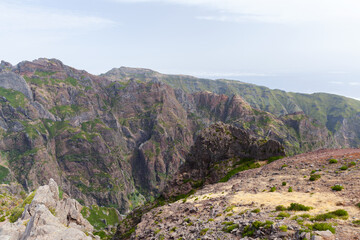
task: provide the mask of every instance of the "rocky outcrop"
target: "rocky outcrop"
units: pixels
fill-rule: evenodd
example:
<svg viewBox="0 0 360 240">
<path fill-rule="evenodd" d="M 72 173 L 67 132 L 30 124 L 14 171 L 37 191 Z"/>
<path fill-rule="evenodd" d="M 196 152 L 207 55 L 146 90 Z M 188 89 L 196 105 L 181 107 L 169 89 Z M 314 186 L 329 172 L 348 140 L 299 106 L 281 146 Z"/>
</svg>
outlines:
<svg viewBox="0 0 360 240">
<path fill-rule="evenodd" d="M 65 195 L 64 199 L 60 199 L 58 186 L 54 180 L 50 179 L 49 184 L 40 187 L 34 192 L 34 196 L 30 204 L 25 205 L 25 209 L 20 218 L 16 222 L 12 223 L 8 222 L 0 226 L 0 239 L 15 240 L 46 240 L 50 239 L 59 240 L 65 239 L 84 240 L 90 240 L 95 238 L 92 234 L 93 228 L 87 220 L 83 218 L 80 212 L 83 207 L 75 200 L 70 198 Z"/>
<path fill-rule="evenodd" d="M 0 73 L 0 87 L 7 89 L 12 89 L 12 90 L 20 92 L 24 94 L 29 100 L 33 100 L 32 92 L 31 91 L 29 87 L 24 78 L 14 73 L 10 72 L 3 72 L 5 73 Z"/>
<path fill-rule="evenodd" d="M 237 165 L 250 160 L 265 160 L 271 157 L 278 157 L 285 156 L 285 149 L 279 142 L 272 140 L 267 141 L 256 139 L 247 132 L 241 129 L 231 125 L 219 122 L 203 130 L 197 137 L 195 142 L 190 151 L 185 163 L 181 167 L 174 179 L 170 181 L 162 194 L 166 199 L 175 196 L 186 194 L 196 185 L 200 183 L 203 185 L 215 183 L 221 179 Z"/>
</svg>

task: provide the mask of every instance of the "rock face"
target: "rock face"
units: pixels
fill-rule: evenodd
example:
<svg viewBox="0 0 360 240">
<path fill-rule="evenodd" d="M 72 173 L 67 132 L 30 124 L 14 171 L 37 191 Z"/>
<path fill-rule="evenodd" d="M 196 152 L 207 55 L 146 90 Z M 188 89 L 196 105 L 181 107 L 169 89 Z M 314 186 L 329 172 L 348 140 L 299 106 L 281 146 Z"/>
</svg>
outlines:
<svg viewBox="0 0 360 240">
<path fill-rule="evenodd" d="M 12 90 L 20 92 L 24 94 L 29 100 L 33 100 L 32 92 L 31 91 L 28 85 L 24 79 L 20 76 L 14 73 L 10 72 L 6 72 L 4 73 L 0 73 L 0 87 L 7 89 L 12 89 Z"/>
<path fill-rule="evenodd" d="M 274 140 L 264 141 L 259 141 L 253 137 L 247 132 L 237 127 L 219 122 L 203 130 L 198 136 L 190 151 L 185 163 L 181 167 L 178 174 L 174 178 L 174 180 L 170 181 L 162 194 L 164 195 L 166 199 L 172 196 L 177 196 L 183 194 L 187 194 L 192 188 L 194 183 L 209 184 L 216 183 L 237 165 L 239 165 L 243 162 L 249 161 L 249 159 L 264 160 L 273 157 L 278 157 L 285 156 L 285 151 L 283 146 L 278 142 Z"/>
<path fill-rule="evenodd" d="M 0 239 L 15 240 L 46 240 L 50 239 L 59 240 L 65 239 L 84 240 L 90 240 L 96 237 L 87 236 L 93 231 L 93 228 L 87 220 L 83 218 L 80 212 L 82 207 L 76 200 L 66 197 L 63 199 L 59 199 L 59 191 L 56 182 L 52 179 L 50 179 L 49 184 L 38 188 L 35 193 L 34 197 L 30 204 L 26 205 L 22 216 L 14 223 L 9 222 L 1 226 L 0 227 Z"/>
</svg>

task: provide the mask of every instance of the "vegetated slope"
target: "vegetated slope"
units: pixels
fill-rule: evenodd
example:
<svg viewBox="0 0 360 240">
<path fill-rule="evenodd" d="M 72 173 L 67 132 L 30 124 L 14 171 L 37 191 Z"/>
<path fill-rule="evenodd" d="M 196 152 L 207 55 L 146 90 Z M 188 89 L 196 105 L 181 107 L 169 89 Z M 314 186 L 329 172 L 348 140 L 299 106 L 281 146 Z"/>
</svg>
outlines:
<svg viewBox="0 0 360 240">
<path fill-rule="evenodd" d="M 226 182 L 208 185 L 194 194 L 178 201 L 153 209 L 141 217 L 141 221 L 137 226 L 131 239 L 244 239 L 273 239 L 277 238 L 286 239 L 313 239 L 309 235 L 316 235 L 318 239 L 359 239 L 360 225 L 360 212 L 359 179 L 360 149 L 347 149 L 345 150 L 323 150 L 281 159 L 261 167 L 237 173 L 233 178 Z"/>
<path fill-rule="evenodd" d="M 186 157 L 193 143 L 198 131 L 217 121 L 227 122 L 237 126 L 264 141 L 276 140 L 283 144 L 288 154 L 292 154 L 327 147 L 335 147 L 339 146 L 325 126 L 301 113 L 277 117 L 270 113 L 253 108 L 239 95 L 230 96 L 206 92 L 188 93 L 180 89 L 175 89 L 156 78 L 144 81 L 141 75 L 123 78 L 119 81 L 113 81 L 111 77 L 95 76 L 83 71 L 72 68 L 55 59 L 39 59 L 32 62 L 25 61 L 13 66 L 5 62 L 0 63 L 0 165 L 0 182 L 18 181 L 26 190 L 33 190 L 47 182 L 49 178 L 55 179 L 66 193 L 87 205 L 94 204 L 117 207 L 123 214 L 158 195 L 163 189 L 167 180 L 176 173 Z M 348 135 L 354 134 L 352 124 L 348 124 L 343 130 Z"/>
<path fill-rule="evenodd" d="M 292 93 L 279 90 L 270 90 L 269 88 L 241 82 L 221 79 L 217 80 L 202 79 L 184 75 L 169 75 L 163 74 L 147 69 L 141 69 L 121 67 L 113 69 L 102 76 L 109 76 L 112 80 L 125 81 L 134 77 L 143 81 L 148 81 L 156 79 L 168 84 L 176 89 L 181 89 L 188 93 L 192 93 L 202 91 L 209 91 L 214 93 L 223 94 L 230 96 L 237 94 L 246 100 L 252 107 L 278 115 L 284 115 L 299 112 L 303 112 L 310 117 L 317 120 L 327 127 L 335 136 L 337 141 L 350 147 L 357 147 L 359 144 L 359 130 L 350 136 L 346 134 L 346 129 L 353 128 L 359 124 L 358 114 L 360 113 L 360 102 L 356 100 L 336 95 L 323 93 L 308 94 Z"/>
</svg>

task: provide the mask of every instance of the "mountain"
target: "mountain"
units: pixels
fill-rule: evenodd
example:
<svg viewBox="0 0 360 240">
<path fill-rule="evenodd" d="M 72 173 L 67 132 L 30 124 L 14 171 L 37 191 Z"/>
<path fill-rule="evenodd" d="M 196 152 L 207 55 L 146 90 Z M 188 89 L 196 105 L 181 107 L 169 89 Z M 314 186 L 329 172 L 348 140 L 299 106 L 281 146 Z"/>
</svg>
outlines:
<svg viewBox="0 0 360 240">
<path fill-rule="evenodd" d="M 225 123 L 244 132 L 260 146 L 267 143 L 278 142 L 284 149 L 287 155 L 292 155 L 324 148 L 355 147 L 360 140 L 359 117 L 360 102 L 342 97 L 328 94 L 307 95 L 283 92 L 234 81 L 221 80 L 215 81 L 185 76 L 165 75 L 149 70 L 124 68 L 114 69 L 105 74 L 98 76 L 64 65 L 60 60 L 44 58 L 32 61 L 24 61 L 14 66 L 3 61 L 0 65 L 0 183 L 18 182 L 25 191 L 32 191 L 48 182 L 51 177 L 59 184 L 60 189 L 80 203 L 87 206 L 96 205 L 116 208 L 123 214 L 127 214 L 133 209 L 157 198 L 176 175 L 180 168 L 190 158 L 189 154 L 202 130 L 214 124 Z M 225 168 L 220 173 L 226 175 L 232 168 Z"/>
<path fill-rule="evenodd" d="M 208 91 L 219 94 L 224 94 L 230 96 L 235 94 L 239 95 L 255 109 L 266 111 L 278 116 L 302 112 L 313 119 L 317 120 L 324 125 L 335 135 L 337 142 L 352 147 L 357 147 L 359 143 L 358 137 L 359 133 L 358 129 L 354 134 L 350 136 L 345 133 L 348 127 L 355 129 L 359 122 L 360 102 L 353 99 L 331 94 L 321 93 L 308 94 L 292 93 L 279 90 L 272 90 L 268 88 L 251 84 L 223 79 L 217 80 L 202 79 L 184 75 L 170 75 L 162 74 L 148 69 L 130 68 L 122 67 L 117 69 L 115 68 L 102 75 L 108 77 L 114 81 L 125 81 L 134 78 L 144 81 L 160 80 L 176 89 L 181 89 L 188 93 L 192 93 L 202 91 Z"/>
</svg>

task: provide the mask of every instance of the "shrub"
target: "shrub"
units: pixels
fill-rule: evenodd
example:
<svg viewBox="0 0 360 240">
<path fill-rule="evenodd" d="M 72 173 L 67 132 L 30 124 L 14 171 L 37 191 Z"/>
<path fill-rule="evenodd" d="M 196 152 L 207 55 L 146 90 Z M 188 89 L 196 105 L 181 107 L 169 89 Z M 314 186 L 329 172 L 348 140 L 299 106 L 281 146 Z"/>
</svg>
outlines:
<svg viewBox="0 0 360 240">
<path fill-rule="evenodd" d="M 360 220 L 354 220 L 352 223 L 356 225 L 360 225 Z"/>
<path fill-rule="evenodd" d="M 260 211 L 260 209 L 258 208 L 251 211 L 251 212 L 255 213 L 259 213 Z"/>
<path fill-rule="evenodd" d="M 319 174 L 312 174 L 309 179 L 311 181 L 315 181 L 321 178 L 321 175 Z"/>
<path fill-rule="evenodd" d="M 283 232 L 287 232 L 288 228 L 286 225 L 283 225 L 278 228 Z"/>
<path fill-rule="evenodd" d="M 328 219 L 338 218 L 346 220 L 347 218 L 348 220 L 348 212 L 342 209 L 338 209 L 340 210 L 333 211 L 331 212 L 318 215 L 317 215 L 313 218 L 310 220 L 319 221 L 326 221 Z"/>
<path fill-rule="evenodd" d="M 284 211 L 288 209 L 286 207 L 282 205 L 278 205 L 277 207 L 276 205 L 276 211 Z"/>
<path fill-rule="evenodd" d="M 334 164 L 338 163 L 338 160 L 334 159 L 330 159 L 329 162 L 330 164 Z"/>
<path fill-rule="evenodd" d="M 360 208 L 360 202 L 355 205 L 359 208 Z"/>
<path fill-rule="evenodd" d="M 286 186 L 287 183 L 286 182 L 282 182 L 282 186 Z"/>
<path fill-rule="evenodd" d="M 343 171 L 348 169 L 349 168 L 345 165 L 344 165 L 340 167 L 340 170 L 344 170 Z"/>
<path fill-rule="evenodd" d="M 331 187 L 332 190 L 337 191 L 342 191 L 340 190 L 344 189 L 344 187 L 340 185 L 335 185 Z"/>
<path fill-rule="evenodd" d="M 288 206 L 287 210 L 292 211 L 308 211 L 313 208 L 311 207 L 296 203 L 291 203 L 289 207 Z"/>
<path fill-rule="evenodd" d="M 274 185 L 272 188 L 271 186 L 270 192 L 275 192 L 276 191 L 276 187 Z"/>
<path fill-rule="evenodd" d="M 283 164 L 281 167 L 281 168 L 285 168 L 289 166 L 287 164 Z"/>
<path fill-rule="evenodd" d="M 357 164 L 353 161 L 349 163 L 349 167 L 357 166 L 355 165 Z"/>
<path fill-rule="evenodd" d="M 288 192 L 293 192 L 293 191 L 292 187 L 289 187 L 288 190 Z"/>
<path fill-rule="evenodd" d="M 309 229 L 314 230 L 320 231 L 324 231 L 328 230 L 332 232 L 334 234 L 335 234 L 335 230 L 332 226 L 331 224 L 327 223 L 314 223 L 314 224 L 309 226 Z"/>
</svg>

